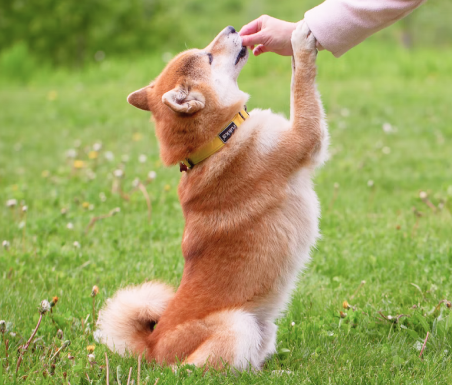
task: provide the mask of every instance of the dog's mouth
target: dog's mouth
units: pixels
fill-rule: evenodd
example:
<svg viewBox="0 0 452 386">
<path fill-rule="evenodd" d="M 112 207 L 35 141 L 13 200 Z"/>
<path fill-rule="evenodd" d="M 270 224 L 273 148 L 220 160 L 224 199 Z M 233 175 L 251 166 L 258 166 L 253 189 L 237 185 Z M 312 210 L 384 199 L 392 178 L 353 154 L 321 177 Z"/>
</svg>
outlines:
<svg viewBox="0 0 452 386">
<path fill-rule="evenodd" d="M 236 66 L 239 62 L 239 61 L 245 57 L 247 53 L 247 47 L 243 46 L 242 47 L 236 59 L 235 64 Z"/>
</svg>

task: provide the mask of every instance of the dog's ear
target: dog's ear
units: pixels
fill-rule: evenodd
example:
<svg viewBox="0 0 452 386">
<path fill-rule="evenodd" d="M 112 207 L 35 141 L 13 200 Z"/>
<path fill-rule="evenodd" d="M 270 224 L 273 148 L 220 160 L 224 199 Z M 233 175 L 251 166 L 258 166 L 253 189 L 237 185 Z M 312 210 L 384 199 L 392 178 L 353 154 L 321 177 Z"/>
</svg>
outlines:
<svg viewBox="0 0 452 386">
<path fill-rule="evenodd" d="M 153 88 L 154 84 L 155 83 L 151 83 L 150 85 L 140 89 L 130 94 L 127 99 L 128 103 L 138 108 L 146 111 L 150 111 L 148 100 L 148 92 Z"/>
<path fill-rule="evenodd" d="M 188 114 L 192 114 L 204 108 L 205 106 L 205 98 L 201 92 L 193 90 L 189 91 L 187 87 L 182 85 L 178 85 L 173 89 L 165 93 L 162 97 L 162 102 L 172 109 L 174 111 L 180 113 Z"/>
</svg>

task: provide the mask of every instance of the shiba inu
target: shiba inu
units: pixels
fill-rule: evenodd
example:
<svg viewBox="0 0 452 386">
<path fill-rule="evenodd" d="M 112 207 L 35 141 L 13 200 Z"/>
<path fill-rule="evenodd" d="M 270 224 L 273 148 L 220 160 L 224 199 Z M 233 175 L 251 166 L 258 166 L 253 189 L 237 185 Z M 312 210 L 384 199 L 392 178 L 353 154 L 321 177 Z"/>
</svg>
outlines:
<svg viewBox="0 0 452 386">
<path fill-rule="evenodd" d="M 256 109 L 248 113 L 245 106 L 249 96 L 238 88 L 237 78 L 248 57 L 248 52 L 235 28 L 227 27 L 204 49 L 192 49 L 177 55 L 151 84 L 129 95 L 129 104 L 152 113 L 161 150 L 161 159 L 167 165 L 179 164 L 182 172 L 178 192 L 185 220 L 182 247 L 185 264 L 182 279 L 177 291 L 157 280 L 119 290 L 101 311 L 98 324 L 102 341 L 117 352 L 144 353 L 147 359 L 171 365 L 177 362 L 220 368 L 227 364 L 236 369 L 260 368 L 266 358 L 275 352 L 277 327 L 275 321 L 287 304 L 299 273 L 308 261 L 311 248 L 319 237 L 318 222 L 320 209 L 311 179 L 314 169 L 325 161 L 327 156 L 328 134 L 322 105 L 315 85 L 316 67 L 316 42 L 305 23 L 300 22 L 292 36 L 293 47 L 290 120 L 267 110 Z"/>
</svg>

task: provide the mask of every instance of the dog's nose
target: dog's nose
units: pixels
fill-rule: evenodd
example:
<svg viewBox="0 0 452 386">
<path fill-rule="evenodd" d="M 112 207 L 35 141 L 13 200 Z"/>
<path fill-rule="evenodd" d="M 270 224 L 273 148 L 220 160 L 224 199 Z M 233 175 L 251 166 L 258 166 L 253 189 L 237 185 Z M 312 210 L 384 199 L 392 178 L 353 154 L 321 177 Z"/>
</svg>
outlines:
<svg viewBox="0 0 452 386">
<path fill-rule="evenodd" d="M 229 32 L 230 33 L 236 33 L 236 31 L 234 27 L 230 26 L 228 26 Z"/>
</svg>

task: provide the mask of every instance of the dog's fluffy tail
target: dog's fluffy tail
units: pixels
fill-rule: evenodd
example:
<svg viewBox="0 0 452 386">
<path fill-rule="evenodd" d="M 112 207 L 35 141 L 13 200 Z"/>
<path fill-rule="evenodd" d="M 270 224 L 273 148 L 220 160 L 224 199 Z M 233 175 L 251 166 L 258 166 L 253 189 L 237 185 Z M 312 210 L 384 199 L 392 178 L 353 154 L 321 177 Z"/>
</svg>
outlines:
<svg viewBox="0 0 452 386">
<path fill-rule="evenodd" d="M 147 282 L 141 285 L 127 287 L 118 291 L 112 298 L 107 300 L 106 304 L 102 309 L 99 314 L 97 325 L 98 329 L 95 333 L 99 341 L 105 344 L 112 350 L 120 354 L 124 354 L 126 349 L 132 352 L 138 352 L 144 350 L 141 346 L 144 342 L 139 337 L 152 332 L 155 323 L 157 323 L 168 304 L 174 295 L 174 290 L 167 285 L 159 282 Z"/>
</svg>

